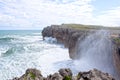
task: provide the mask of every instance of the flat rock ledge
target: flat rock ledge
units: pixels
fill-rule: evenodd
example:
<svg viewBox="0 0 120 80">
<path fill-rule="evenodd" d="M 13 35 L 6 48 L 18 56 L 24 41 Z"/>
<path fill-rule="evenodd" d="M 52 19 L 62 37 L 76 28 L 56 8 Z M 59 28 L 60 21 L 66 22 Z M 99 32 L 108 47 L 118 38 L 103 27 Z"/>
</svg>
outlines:
<svg viewBox="0 0 120 80">
<path fill-rule="evenodd" d="M 72 71 L 68 68 L 66 69 L 61 69 L 57 72 L 53 74 L 48 75 L 47 77 L 43 77 L 41 73 L 42 72 L 36 69 L 27 69 L 25 73 L 25 75 L 24 73 L 21 77 L 17 78 L 19 77 L 15 77 L 14 79 L 11 80 L 115 80 L 112 76 L 107 73 L 104 73 L 96 69 L 91 70 L 87 72 L 79 72 L 77 75 L 73 76 Z"/>
</svg>

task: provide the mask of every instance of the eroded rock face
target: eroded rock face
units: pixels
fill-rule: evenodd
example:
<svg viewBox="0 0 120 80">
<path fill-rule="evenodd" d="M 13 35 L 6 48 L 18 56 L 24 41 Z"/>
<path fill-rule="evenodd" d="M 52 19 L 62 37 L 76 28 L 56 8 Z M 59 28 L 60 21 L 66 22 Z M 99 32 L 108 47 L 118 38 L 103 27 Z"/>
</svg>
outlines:
<svg viewBox="0 0 120 80">
<path fill-rule="evenodd" d="M 59 71 L 60 75 L 64 76 L 63 77 L 67 76 L 72 77 L 72 72 L 69 68 L 67 69 L 60 69 Z"/>
<path fill-rule="evenodd" d="M 115 80 L 112 76 L 107 73 L 104 73 L 96 69 L 91 70 L 87 72 L 79 72 L 77 75 L 73 76 L 71 70 L 69 69 L 61 69 L 60 68 L 59 73 L 55 73 L 52 75 L 50 75 L 45 78 L 41 75 L 40 71 L 36 69 L 30 69 L 26 70 L 26 73 L 22 76 L 19 78 L 15 78 L 11 80 Z"/>
<path fill-rule="evenodd" d="M 76 80 L 114 80 L 116 79 L 112 78 L 112 76 L 107 73 L 104 73 L 96 69 L 92 69 L 94 70 L 91 70 L 87 72 L 79 72 L 78 77 L 78 79 Z"/>
<path fill-rule="evenodd" d="M 69 50 L 69 54 L 70 58 L 75 59 L 76 57 L 76 44 L 79 38 L 83 39 L 85 37 L 91 32 L 87 30 L 79 30 L 71 28 L 65 27 L 60 26 L 62 25 L 51 25 L 53 26 L 49 26 L 43 29 L 42 34 L 44 40 L 44 37 L 51 37 L 56 38 L 58 42 L 63 43 L 65 47 L 67 47 Z"/>
<path fill-rule="evenodd" d="M 53 75 L 49 75 L 46 79 L 45 77 L 45 80 L 63 80 L 63 78 L 59 73 L 54 73 Z"/>
<path fill-rule="evenodd" d="M 36 69 L 27 69 L 25 74 L 23 75 L 19 78 L 17 78 L 17 77 L 12 80 L 44 80 L 43 76 L 42 76 L 40 71 Z"/>
<path fill-rule="evenodd" d="M 120 75 L 120 37 L 115 38 L 113 39 L 114 47 L 114 53 L 113 57 L 114 59 L 114 63 L 119 75 Z"/>
</svg>

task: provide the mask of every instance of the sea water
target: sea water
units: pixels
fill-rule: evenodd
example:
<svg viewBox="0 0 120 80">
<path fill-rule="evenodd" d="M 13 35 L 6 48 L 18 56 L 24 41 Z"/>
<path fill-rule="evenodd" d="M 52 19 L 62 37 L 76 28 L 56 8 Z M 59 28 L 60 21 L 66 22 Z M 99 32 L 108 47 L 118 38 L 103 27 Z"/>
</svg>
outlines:
<svg viewBox="0 0 120 80">
<path fill-rule="evenodd" d="M 31 68 L 36 68 L 40 70 L 44 76 L 50 75 L 48 74 L 55 72 L 59 69 L 63 67 L 64 66 L 58 66 L 57 63 L 62 63 L 60 62 L 68 61 L 69 59 L 68 50 L 63 47 L 65 46 L 58 44 L 60 45 L 56 44 L 56 40 L 55 39 L 47 38 L 46 39 L 44 42 L 41 35 L 41 30 L 1 30 L 0 33 L 0 79 L 3 80 L 11 79 L 15 77 L 19 77 L 24 74 L 26 69 Z"/>
<path fill-rule="evenodd" d="M 41 71 L 43 76 L 46 76 L 53 73 L 58 71 L 61 68 L 69 68 L 72 70 L 73 74 L 76 74 L 81 71 L 87 71 L 92 69 L 95 68 L 104 72 L 110 73 L 112 75 L 118 80 L 119 80 L 119 76 L 118 78 L 114 65 L 113 60 L 113 52 L 112 43 L 109 37 L 110 37 L 109 31 L 103 31 L 101 30 L 89 35 L 82 41 L 78 42 L 78 55 L 80 58 L 76 60 L 71 60 L 69 57 L 68 49 L 64 48 L 65 47 L 61 44 L 58 44 L 57 40 L 52 38 L 45 38 L 45 41 L 43 41 L 41 33 L 41 30 L 1 30 L 0 33 L 0 79 L 3 80 L 11 79 L 15 77 L 19 77 L 24 74 L 26 69 L 31 68 L 35 68 Z"/>
</svg>

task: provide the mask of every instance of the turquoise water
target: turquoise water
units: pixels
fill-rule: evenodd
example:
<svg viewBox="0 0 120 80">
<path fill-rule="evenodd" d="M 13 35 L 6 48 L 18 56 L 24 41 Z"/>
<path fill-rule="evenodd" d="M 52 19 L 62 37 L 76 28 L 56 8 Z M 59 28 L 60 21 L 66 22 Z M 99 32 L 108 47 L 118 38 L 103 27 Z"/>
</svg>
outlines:
<svg viewBox="0 0 120 80">
<path fill-rule="evenodd" d="M 46 75 L 54 72 L 58 70 L 60 68 L 54 66 L 54 63 L 56 63 L 60 61 L 68 60 L 69 58 L 68 54 L 67 49 L 61 48 L 63 47 L 55 44 L 51 44 L 52 42 L 53 41 L 49 38 L 45 40 L 47 41 L 43 41 L 41 34 L 41 30 L 0 30 L 0 80 L 4 80 L 11 79 L 14 77 L 18 77 L 25 73 L 25 70 L 28 68 L 36 68 L 42 71 L 43 75 Z M 56 50 L 58 51 L 56 54 Z M 55 43 L 55 40 L 54 41 Z"/>
<path fill-rule="evenodd" d="M 13 53 L 16 51 L 20 52 L 24 50 L 24 45 L 30 43 L 31 41 L 31 43 L 37 40 L 39 41 L 41 39 L 40 35 L 41 37 L 41 31 L 39 30 L 0 30 L 0 42 L 1 56 L 5 56 Z"/>
<path fill-rule="evenodd" d="M 31 34 L 29 35 L 36 33 L 40 33 L 42 31 L 40 30 L 0 30 L 0 35 L 24 35 L 28 34 L 26 35 Z"/>
</svg>

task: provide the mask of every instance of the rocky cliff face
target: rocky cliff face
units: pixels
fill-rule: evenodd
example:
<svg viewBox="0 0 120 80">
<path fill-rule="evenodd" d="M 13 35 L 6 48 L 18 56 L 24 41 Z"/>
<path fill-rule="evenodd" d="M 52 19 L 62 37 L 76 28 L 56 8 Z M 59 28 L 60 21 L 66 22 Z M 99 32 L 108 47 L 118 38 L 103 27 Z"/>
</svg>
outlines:
<svg viewBox="0 0 120 80">
<path fill-rule="evenodd" d="M 91 70 L 87 72 L 80 72 L 75 76 L 73 76 L 72 71 L 69 69 L 60 69 L 58 74 L 58 72 L 57 72 L 51 75 L 46 76 L 48 77 L 43 77 L 40 71 L 36 69 L 27 69 L 25 74 L 23 75 L 19 78 L 18 79 L 17 77 L 11 80 L 115 80 L 112 76 L 106 73 L 104 73 L 96 69 Z"/>
<path fill-rule="evenodd" d="M 65 47 L 67 47 L 69 51 L 69 54 L 70 58 L 75 59 L 76 59 L 77 51 L 76 53 L 77 49 L 76 51 L 77 47 L 77 43 L 79 39 L 79 42 L 83 40 L 87 35 L 95 32 L 97 30 L 93 29 L 95 30 L 91 29 L 93 30 L 89 29 L 86 30 L 73 28 L 67 26 L 61 25 L 52 25 L 50 26 L 49 26 L 43 29 L 42 34 L 44 40 L 44 37 L 51 37 L 56 38 L 58 42 L 63 43 Z M 117 32 L 115 33 L 116 30 L 110 30 L 111 34 L 111 38 L 113 39 L 113 43 L 115 46 L 115 50 L 117 54 L 119 54 L 120 57 L 120 36 L 117 36 L 120 34 L 120 33 Z M 116 35 L 117 33 L 118 35 Z"/>
<path fill-rule="evenodd" d="M 90 32 L 94 32 L 93 31 L 83 30 L 79 30 L 71 28 L 65 27 L 66 26 L 56 25 L 51 25 L 53 26 L 49 26 L 43 29 L 42 34 L 44 40 L 44 37 L 51 37 L 56 38 L 58 42 L 63 43 L 65 47 L 67 47 L 69 50 L 69 54 L 70 58 L 75 59 L 76 57 L 76 46 L 78 45 L 76 45 L 79 38 L 82 40 L 82 38 L 83 40 L 85 36 L 87 36 Z"/>
<path fill-rule="evenodd" d="M 115 65 L 117 70 L 120 76 L 120 37 L 115 37 L 114 39 L 113 37 L 114 49 L 114 57 L 113 55 Z"/>
</svg>

